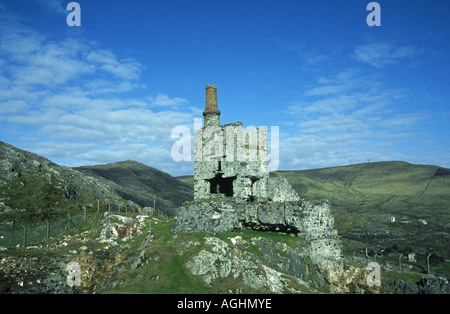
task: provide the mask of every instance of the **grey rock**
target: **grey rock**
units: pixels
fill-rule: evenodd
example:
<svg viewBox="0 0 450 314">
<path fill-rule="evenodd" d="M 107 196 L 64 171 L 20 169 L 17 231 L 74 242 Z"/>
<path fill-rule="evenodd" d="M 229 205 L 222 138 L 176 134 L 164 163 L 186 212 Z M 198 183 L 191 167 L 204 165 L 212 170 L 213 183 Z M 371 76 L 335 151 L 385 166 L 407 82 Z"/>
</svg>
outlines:
<svg viewBox="0 0 450 314">
<path fill-rule="evenodd" d="M 81 198 L 81 197 L 71 185 L 66 185 L 68 186 L 64 186 L 64 193 L 65 197 L 69 199 L 70 201 L 75 202 L 79 201 Z"/>
<path fill-rule="evenodd" d="M 412 287 L 406 283 L 402 280 L 396 280 L 392 285 L 390 288 L 391 293 L 396 294 L 413 294 L 417 293 L 417 289 L 416 287 Z"/>
<path fill-rule="evenodd" d="M 423 277 L 418 283 L 418 293 L 421 294 L 450 294 L 450 288 L 449 283 L 447 279 L 442 277 Z"/>
<path fill-rule="evenodd" d="M 253 254 L 229 245 L 225 242 L 215 237 L 207 237 L 206 242 L 207 248 L 202 250 L 196 255 L 188 261 L 185 265 L 194 275 L 201 276 L 206 284 L 212 284 L 214 280 L 220 280 L 227 277 L 240 278 L 244 286 L 251 289 L 258 290 L 262 289 L 270 293 L 298 292 L 290 285 L 290 280 L 296 280 L 308 290 L 310 286 L 305 282 L 293 278 L 288 274 L 273 269 L 265 265 L 270 262 L 259 258 Z M 272 261 L 276 260 L 276 256 L 272 255 L 269 259 Z M 267 245 L 267 252 L 273 253 L 270 249 L 270 245 Z"/>
<path fill-rule="evenodd" d="M 153 237 L 150 233 L 147 237 L 146 236 L 140 245 L 139 244 L 138 250 L 142 250 L 150 246 L 153 240 Z"/>
<path fill-rule="evenodd" d="M 131 270 L 136 269 L 136 268 L 145 266 L 147 263 L 147 261 L 145 257 L 146 252 L 145 250 L 141 250 L 138 255 L 133 258 L 131 262 L 130 267 Z"/>
</svg>

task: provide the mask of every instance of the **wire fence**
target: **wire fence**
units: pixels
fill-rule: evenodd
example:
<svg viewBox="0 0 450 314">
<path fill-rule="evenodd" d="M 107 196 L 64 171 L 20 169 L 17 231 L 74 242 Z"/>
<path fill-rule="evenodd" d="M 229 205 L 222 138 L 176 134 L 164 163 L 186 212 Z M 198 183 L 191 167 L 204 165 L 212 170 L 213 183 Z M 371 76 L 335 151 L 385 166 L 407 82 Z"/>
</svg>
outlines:
<svg viewBox="0 0 450 314">
<path fill-rule="evenodd" d="M 97 209 L 90 209 L 89 211 L 85 208 L 79 211 L 73 212 L 60 219 L 51 221 L 42 221 L 38 223 L 24 225 L 24 224 L 12 222 L 8 223 L 0 224 L 0 247 L 11 247 L 19 245 L 27 245 L 45 240 L 68 231 L 84 223 L 88 220 L 96 215 L 100 212 L 104 213 L 105 211 L 121 213 L 129 213 L 136 212 L 135 208 L 129 207 L 123 204 L 116 204 L 110 203 L 102 204 L 102 206 L 98 203 Z"/>
<path fill-rule="evenodd" d="M 93 214 L 86 215 L 88 214 L 83 211 L 72 214 L 68 214 L 66 218 L 53 221 L 45 221 L 38 224 L 28 224 L 26 225 L 18 223 L 11 223 L 0 226 L 0 246 L 9 247 L 19 245 L 26 245 L 44 240 L 50 238 L 74 228 L 84 222 Z"/>
</svg>

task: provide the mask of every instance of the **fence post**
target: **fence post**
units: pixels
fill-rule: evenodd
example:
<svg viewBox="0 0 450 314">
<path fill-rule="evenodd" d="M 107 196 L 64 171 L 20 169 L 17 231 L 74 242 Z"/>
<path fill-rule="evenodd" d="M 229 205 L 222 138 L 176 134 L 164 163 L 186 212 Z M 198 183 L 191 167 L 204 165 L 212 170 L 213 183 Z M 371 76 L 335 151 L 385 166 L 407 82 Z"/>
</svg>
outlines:
<svg viewBox="0 0 450 314">
<path fill-rule="evenodd" d="M 23 244 L 25 247 L 26 243 L 26 227 L 24 224 L 23 226 L 24 231 L 23 236 Z"/>
<path fill-rule="evenodd" d="M 99 210 L 100 204 L 98 198 L 97 200 L 97 212 L 99 212 Z"/>
<path fill-rule="evenodd" d="M 68 221 L 66 226 L 65 231 L 69 230 L 72 223 L 75 227 L 75 225 L 72 221 L 71 219 L 71 215 L 70 214 L 66 214 L 68 215 Z"/>
<path fill-rule="evenodd" d="M 86 207 L 84 207 L 84 213 L 83 222 L 87 221 L 86 220 Z"/>
</svg>

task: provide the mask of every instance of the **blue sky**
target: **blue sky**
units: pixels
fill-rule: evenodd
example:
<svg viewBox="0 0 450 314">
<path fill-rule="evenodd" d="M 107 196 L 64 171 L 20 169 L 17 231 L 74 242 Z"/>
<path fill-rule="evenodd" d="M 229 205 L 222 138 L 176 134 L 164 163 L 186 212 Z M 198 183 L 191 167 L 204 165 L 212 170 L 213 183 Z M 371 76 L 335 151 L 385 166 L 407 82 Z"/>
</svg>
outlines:
<svg viewBox="0 0 450 314">
<path fill-rule="evenodd" d="M 174 162 L 171 157 L 171 149 L 176 140 L 170 137 L 174 126 L 184 125 L 193 130 L 195 118 L 202 118 L 205 102 L 205 84 L 217 84 L 221 123 L 240 121 L 246 126 L 268 126 L 279 126 L 279 170 L 296 170 L 346 165 L 354 163 L 397 160 L 450 167 L 450 60 L 450 0 L 381 1 L 381 26 L 369 27 L 366 22 L 368 0 L 354 0 L 205 1 L 81 0 L 81 27 L 69 27 L 66 22 L 68 0 L 0 0 L 0 140 L 44 156 L 57 163 L 70 166 L 101 164 L 123 160 L 136 160 L 174 175 L 193 174 L 193 162 Z"/>
</svg>

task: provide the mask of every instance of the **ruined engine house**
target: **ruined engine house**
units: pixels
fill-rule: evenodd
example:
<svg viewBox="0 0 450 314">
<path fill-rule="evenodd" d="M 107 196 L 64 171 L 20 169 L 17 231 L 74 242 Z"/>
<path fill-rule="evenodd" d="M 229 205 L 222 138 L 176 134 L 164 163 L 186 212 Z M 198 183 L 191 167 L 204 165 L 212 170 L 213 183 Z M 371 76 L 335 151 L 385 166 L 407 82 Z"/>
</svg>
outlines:
<svg viewBox="0 0 450 314">
<path fill-rule="evenodd" d="M 194 200 L 183 204 L 177 211 L 172 231 L 217 233 L 236 230 L 249 229 L 253 230 L 288 233 L 302 236 L 310 245 L 308 253 L 312 261 L 327 268 L 336 266 L 342 255 L 341 244 L 334 227 L 334 218 L 331 212 L 330 203 L 325 200 L 311 202 L 300 197 L 284 177 L 269 177 L 267 127 L 262 127 L 245 130 L 242 123 L 238 122 L 220 125 L 220 112 L 217 105 L 217 89 L 215 85 L 206 85 L 206 107 L 204 111 L 204 126 L 196 131 L 194 139 Z"/>
</svg>

